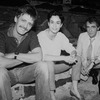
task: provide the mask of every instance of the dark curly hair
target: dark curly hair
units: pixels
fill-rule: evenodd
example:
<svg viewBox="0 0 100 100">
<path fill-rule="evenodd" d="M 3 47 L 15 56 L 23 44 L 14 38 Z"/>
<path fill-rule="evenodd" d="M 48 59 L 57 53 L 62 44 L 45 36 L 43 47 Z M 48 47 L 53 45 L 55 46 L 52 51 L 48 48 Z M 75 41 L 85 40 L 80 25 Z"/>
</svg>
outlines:
<svg viewBox="0 0 100 100">
<path fill-rule="evenodd" d="M 32 6 L 28 4 L 25 5 L 20 7 L 19 7 L 17 11 L 15 16 L 19 17 L 21 15 L 25 14 L 25 13 L 29 15 L 34 19 L 38 18 L 37 17 L 37 12 L 35 8 L 35 7 Z"/>
<path fill-rule="evenodd" d="M 64 17 L 61 12 L 60 12 L 56 10 L 52 10 L 49 14 L 48 12 L 47 18 L 49 22 L 51 20 L 49 19 L 53 16 L 59 16 L 60 20 L 61 18 L 61 23 L 65 22 L 64 21 Z"/>
<path fill-rule="evenodd" d="M 87 26 L 86 25 L 88 21 L 91 25 L 91 23 L 96 23 L 97 27 L 99 27 L 99 22 L 95 16 L 91 16 L 87 18 L 85 22 L 85 29 Z"/>
</svg>

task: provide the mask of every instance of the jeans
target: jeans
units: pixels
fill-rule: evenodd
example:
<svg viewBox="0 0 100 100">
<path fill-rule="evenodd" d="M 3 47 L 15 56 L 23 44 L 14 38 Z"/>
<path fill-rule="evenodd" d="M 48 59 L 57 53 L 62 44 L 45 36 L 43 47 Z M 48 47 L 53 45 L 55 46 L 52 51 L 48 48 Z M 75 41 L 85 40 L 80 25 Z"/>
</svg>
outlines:
<svg viewBox="0 0 100 100">
<path fill-rule="evenodd" d="M 78 58 L 78 62 L 76 64 L 70 65 L 66 63 L 60 62 L 61 63 L 56 63 L 56 64 L 53 62 L 46 62 L 48 63 L 49 75 L 49 79 L 50 77 L 49 82 L 50 86 L 50 90 L 55 91 L 56 88 L 55 83 L 55 74 L 59 74 L 67 71 L 72 68 L 72 81 L 75 81 L 73 80 L 78 81 L 80 79 L 80 75 L 81 65 L 81 60 L 82 59 Z"/>
<path fill-rule="evenodd" d="M 27 83 L 31 82 L 35 80 L 36 84 L 36 100 L 51 100 L 50 90 L 48 81 L 49 77 L 47 63 L 43 62 L 39 62 L 37 63 L 36 63 L 26 66 L 22 68 L 15 68 L 11 70 L 8 70 L 4 68 L 0 68 L 0 100 L 12 100 L 11 86 L 16 84 L 19 83 Z"/>
</svg>

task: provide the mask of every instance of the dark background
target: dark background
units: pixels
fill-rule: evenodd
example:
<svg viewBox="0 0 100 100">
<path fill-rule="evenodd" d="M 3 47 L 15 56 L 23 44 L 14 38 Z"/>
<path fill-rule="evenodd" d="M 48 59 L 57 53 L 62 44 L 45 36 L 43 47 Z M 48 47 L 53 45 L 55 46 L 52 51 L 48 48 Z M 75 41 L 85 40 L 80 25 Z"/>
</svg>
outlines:
<svg viewBox="0 0 100 100">
<path fill-rule="evenodd" d="M 100 9 L 100 0 L 71 0 L 71 3 L 72 5 L 82 5 L 86 7 L 88 7 L 92 9 L 94 8 L 94 9 Z M 0 0 L 0 6 L 20 6 L 25 4 L 31 1 L 32 1 L 32 0 Z M 59 4 L 62 4 L 63 3 L 63 0 L 33 0 L 33 1 L 41 1 L 41 2 L 56 3 L 57 4 L 57 1 Z M 68 0 L 65 0 L 65 1 L 68 1 Z M 69 0 L 70 1 L 70 0 Z"/>
<path fill-rule="evenodd" d="M 11 6 L 12 7 L 17 6 L 21 6 L 27 3 L 29 3 L 25 0 L 0 0 L 0 6 Z"/>
<path fill-rule="evenodd" d="M 71 3 L 67 3 L 63 3 L 63 0 L 0 0 L 0 31 L 4 30 L 9 27 L 9 23 L 10 25 L 13 21 L 13 19 L 15 15 L 16 10 L 18 7 L 19 6 L 25 5 L 26 4 L 30 4 L 35 5 L 35 6 L 38 11 L 38 15 L 37 26 L 41 27 L 42 24 L 43 28 L 44 28 L 45 24 L 43 27 L 43 25 L 46 19 L 47 15 L 49 11 L 55 8 L 57 8 L 57 10 L 62 10 L 63 14 L 65 18 L 64 25 L 66 29 L 67 29 L 74 38 L 78 38 L 79 34 L 84 31 L 85 31 L 84 28 L 84 21 L 85 21 L 87 17 L 92 16 L 96 16 L 98 19 L 100 23 L 100 0 L 71 0 Z M 36 4 L 32 1 L 37 1 L 37 4 Z M 65 1 L 67 2 L 67 0 Z"/>
</svg>

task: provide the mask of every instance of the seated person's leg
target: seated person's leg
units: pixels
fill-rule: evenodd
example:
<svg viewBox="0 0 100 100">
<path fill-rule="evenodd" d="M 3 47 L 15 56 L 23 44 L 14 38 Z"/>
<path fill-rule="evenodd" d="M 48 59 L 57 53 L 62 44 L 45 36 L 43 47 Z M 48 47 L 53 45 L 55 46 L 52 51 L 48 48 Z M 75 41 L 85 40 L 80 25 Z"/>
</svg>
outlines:
<svg viewBox="0 0 100 100">
<path fill-rule="evenodd" d="M 75 65 L 72 66 L 69 66 L 69 64 L 65 64 L 65 63 L 61 62 L 60 63 L 58 62 L 58 63 L 55 63 L 50 66 L 49 66 L 49 68 L 53 68 L 53 65 L 54 65 L 54 71 L 52 70 L 50 75 L 51 75 L 51 78 L 52 80 L 50 82 L 52 82 L 51 84 L 53 84 L 55 86 L 55 81 L 52 81 L 52 80 L 55 80 L 54 78 L 52 79 L 52 77 L 54 77 L 54 72 L 55 72 L 55 74 L 59 74 L 59 73 L 65 72 L 65 71 L 68 71 L 70 68 L 72 68 L 72 87 L 73 87 L 74 91 L 78 98 L 81 98 L 79 92 L 78 92 L 77 84 L 79 79 L 80 79 L 81 62 L 79 58 L 78 61 Z M 51 85 L 51 86 L 53 86 Z M 52 67 L 51 67 L 52 66 Z"/>
<path fill-rule="evenodd" d="M 11 87 L 10 78 L 8 74 L 8 71 L 6 69 L 2 68 L 0 68 L 0 100 L 12 100 L 12 96 Z"/>
<path fill-rule="evenodd" d="M 73 64 L 72 71 L 72 85 L 71 92 L 73 92 L 76 96 L 77 98 L 81 98 L 81 97 L 78 90 L 78 81 L 80 80 L 81 66 L 81 60 L 78 56 L 77 60 L 78 58 L 78 62 L 74 65 Z"/>
<path fill-rule="evenodd" d="M 61 62 L 58 63 L 54 64 L 54 70 L 55 74 L 63 73 L 63 72 L 67 71 L 71 68 L 73 67 L 68 64 Z"/>
<path fill-rule="evenodd" d="M 20 83 L 29 83 L 35 80 L 36 84 L 36 100 L 51 100 L 50 89 L 49 90 L 49 85 L 48 81 L 49 83 L 48 78 L 49 78 L 48 74 L 48 70 L 47 63 L 43 62 L 37 62 L 39 63 L 35 63 L 31 65 L 29 65 L 21 69 L 19 69 L 18 74 L 18 78 Z"/>
<path fill-rule="evenodd" d="M 50 89 L 52 100 L 55 100 L 55 96 L 54 93 L 56 89 L 55 84 L 55 74 L 58 74 L 68 70 L 70 67 L 69 66 L 64 64 L 60 62 L 57 63 L 59 64 L 52 62 L 48 62 L 49 74 L 50 78 L 49 76 L 50 80 L 49 78 L 50 88 Z"/>
<path fill-rule="evenodd" d="M 55 80 L 54 67 L 54 62 L 47 62 L 49 71 L 49 79 L 50 89 L 51 91 L 55 91 L 56 87 L 55 84 Z"/>
</svg>

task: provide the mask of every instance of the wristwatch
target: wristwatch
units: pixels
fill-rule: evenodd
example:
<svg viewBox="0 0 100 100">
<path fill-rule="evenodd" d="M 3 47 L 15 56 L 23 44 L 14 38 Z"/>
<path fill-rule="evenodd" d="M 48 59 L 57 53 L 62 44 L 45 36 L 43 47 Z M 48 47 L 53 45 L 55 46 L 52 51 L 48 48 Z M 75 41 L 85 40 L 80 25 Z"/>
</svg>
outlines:
<svg viewBox="0 0 100 100">
<path fill-rule="evenodd" d="M 19 52 L 15 52 L 14 60 L 15 59 L 17 59 L 17 54 L 18 56 Z"/>
</svg>

